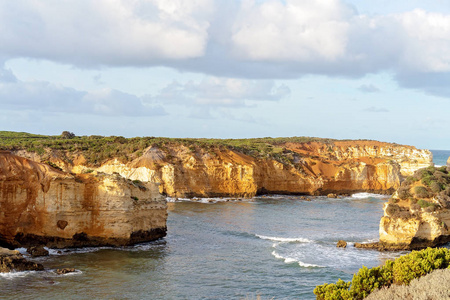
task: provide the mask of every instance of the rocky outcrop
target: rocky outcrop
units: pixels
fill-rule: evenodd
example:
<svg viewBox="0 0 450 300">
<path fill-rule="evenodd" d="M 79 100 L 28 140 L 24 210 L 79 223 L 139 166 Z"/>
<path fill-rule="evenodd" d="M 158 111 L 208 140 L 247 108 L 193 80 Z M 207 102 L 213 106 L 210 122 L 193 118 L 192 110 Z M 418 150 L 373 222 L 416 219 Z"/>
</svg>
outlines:
<svg viewBox="0 0 450 300">
<path fill-rule="evenodd" d="M 137 158 L 125 163 L 118 158 L 110 160 L 99 166 L 89 165 L 80 153 L 63 153 L 51 152 L 48 159 L 63 169 L 78 174 L 94 170 L 110 174 L 117 173 L 132 180 L 159 183 L 161 192 L 171 197 L 211 197 L 220 196 L 249 197 L 262 193 L 326 195 L 330 193 L 343 194 L 366 191 L 367 192 L 392 193 L 406 176 L 412 175 L 413 171 L 432 164 L 432 154 L 427 150 L 419 150 L 413 147 L 372 141 L 335 141 L 331 142 L 312 142 L 298 143 L 288 142 L 275 145 L 280 154 L 276 160 L 272 156 L 265 158 L 260 153 L 256 156 L 251 153 L 245 154 L 239 151 L 216 146 L 204 147 L 187 147 L 181 144 L 169 143 L 162 146 L 150 146 Z M 39 156 L 18 150 L 17 155 L 26 156 L 39 161 Z M 62 154 L 66 159 L 58 159 Z"/>
<path fill-rule="evenodd" d="M 157 184 L 133 182 L 117 174 L 110 175 L 97 173 L 74 175 L 57 170 L 48 165 L 39 163 L 1 151 L 0 156 L 0 243 L 9 247 L 44 245 L 55 248 L 109 245 L 113 246 L 126 245 L 152 240 L 165 236 L 166 230 L 166 201 L 159 193 Z"/>
<path fill-rule="evenodd" d="M 43 265 L 26 260 L 19 252 L 15 250 L 11 250 L 3 248 L 0 248 L 0 273 L 15 271 L 40 271 L 44 270 Z"/>
<path fill-rule="evenodd" d="M 441 168 L 430 168 L 419 170 L 411 177 L 406 180 L 400 188 L 384 206 L 384 216 L 381 218 L 379 231 L 380 237 L 380 248 L 384 250 L 405 250 L 420 249 L 439 245 L 450 242 L 450 175 L 445 166 Z"/>
</svg>

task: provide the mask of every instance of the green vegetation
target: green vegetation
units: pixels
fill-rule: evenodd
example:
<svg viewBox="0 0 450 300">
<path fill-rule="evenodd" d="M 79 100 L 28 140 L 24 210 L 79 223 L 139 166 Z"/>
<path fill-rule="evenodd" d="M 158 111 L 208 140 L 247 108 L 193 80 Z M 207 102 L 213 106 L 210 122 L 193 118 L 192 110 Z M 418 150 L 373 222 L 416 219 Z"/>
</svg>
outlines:
<svg viewBox="0 0 450 300">
<path fill-rule="evenodd" d="M 423 186 L 416 186 L 414 189 L 414 194 L 416 198 L 428 198 L 429 196 L 429 194 L 427 188 Z"/>
<path fill-rule="evenodd" d="M 440 208 L 450 208 L 450 176 L 449 171 L 446 166 L 437 168 L 432 166 L 415 171 L 414 176 L 408 176 L 397 191 L 398 200 L 407 200 L 409 199 L 411 207 L 418 209 L 422 208 L 428 211 L 433 211 Z M 425 200 L 425 199 L 433 198 L 433 202 Z M 389 202 L 395 203 L 392 197 Z"/>
<path fill-rule="evenodd" d="M 82 154 L 90 165 L 98 165 L 112 158 L 117 158 L 122 161 L 126 162 L 142 155 L 144 149 L 150 146 L 156 146 L 170 156 L 170 146 L 184 145 L 192 152 L 202 149 L 214 156 L 216 151 L 233 150 L 257 158 L 271 158 L 285 164 L 292 164 L 294 159 L 294 153 L 283 146 L 287 143 L 323 142 L 330 145 L 336 140 L 309 137 L 274 138 L 232 139 L 180 138 L 146 137 L 125 138 L 120 136 L 114 136 L 106 137 L 94 135 L 90 136 L 77 136 L 71 132 L 65 131 L 59 136 L 49 136 L 7 131 L 0 131 L 0 150 L 25 150 L 29 152 L 34 152 L 42 156 L 45 161 L 48 150 L 59 151 L 72 154 Z M 70 163 L 71 156 L 64 158 Z"/>
<path fill-rule="evenodd" d="M 445 248 L 429 248 L 419 251 L 414 251 L 409 254 L 396 259 L 395 261 L 388 260 L 383 266 L 375 267 L 370 269 L 364 266 L 354 275 L 351 282 L 345 282 L 340 279 L 334 284 L 325 284 L 317 286 L 314 290 L 314 293 L 319 300 L 338 300 L 361 299 L 366 297 L 375 290 L 395 284 L 398 285 L 409 284 L 413 279 L 418 278 L 434 271 L 432 270 L 449 268 L 450 262 L 450 250 Z"/>
</svg>

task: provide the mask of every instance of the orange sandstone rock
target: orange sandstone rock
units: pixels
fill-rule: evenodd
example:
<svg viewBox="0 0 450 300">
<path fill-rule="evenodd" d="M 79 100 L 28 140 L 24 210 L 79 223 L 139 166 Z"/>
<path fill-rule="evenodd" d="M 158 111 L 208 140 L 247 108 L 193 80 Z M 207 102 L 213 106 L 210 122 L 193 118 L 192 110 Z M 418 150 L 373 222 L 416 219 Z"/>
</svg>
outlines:
<svg viewBox="0 0 450 300">
<path fill-rule="evenodd" d="M 74 175 L 60 171 L 49 166 L 1 151 L 0 156 L 0 243 L 14 247 L 35 245 L 39 244 L 57 248 L 108 245 L 118 246 L 153 240 L 164 236 L 166 231 L 166 201 L 159 193 L 157 184 L 147 183 L 139 187 L 119 175 L 94 174 Z"/>
</svg>

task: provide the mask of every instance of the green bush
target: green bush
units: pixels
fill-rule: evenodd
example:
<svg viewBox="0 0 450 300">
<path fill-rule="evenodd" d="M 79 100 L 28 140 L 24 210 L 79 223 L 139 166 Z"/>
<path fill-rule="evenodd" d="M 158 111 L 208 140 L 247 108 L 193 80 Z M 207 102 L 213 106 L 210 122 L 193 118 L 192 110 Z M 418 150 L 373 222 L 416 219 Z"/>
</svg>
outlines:
<svg viewBox="0 0 450 300">
<path fill-rule="evenodd" d="M 414 194 L 416 198 L 428 198 L 429 196 L 428 190 L 425 187 L 421 186 L 416 186 L 414 189 Z"/>
<path fill-rule="evenodd" d="M 431 203 L 422 199 L 418 200 L 417 204 L 422 208 L 424 208 L 429 207 L 433 205 L 433 203 Z"/>
<path fill-rule="evenodd" d="M 382 266 L 369 269 L 363 266 L 353 277 L 352 282 L 344 282 L 340 278 L 336 284 L 325 284 L 317 286 L 314 290 L 316 297 L 321 300 L 336 299 L 344 300 L 351 299 L 363 299 L 375 290 L 383 287 L 387 287 L 393 284 L 409 284 L 413 279 L 418 278 L 431 272 L 434 270 L 448 268 L 450 263 L 450 250 L 445 248 L 429 248 L 419 251 L 414 251 L 393 261 L 389 260 Z"/>
<path fill-rule="evenodd" d="M 313 291 L 316 296 L 318 300 L 351 300 L 352 298 L 349 289 L 351 283 L 344 281 L 340 279 L 334 284 L 325 284 L 317 286 Z"/>
<path fill-rule="evenodd" d="M 432 183 L 431 181 L 430 188 L 433 193 L 439 193 L 442 189 L 442 185 L 435 181 L 433 181 Z"/>
<path fill-rule="evenodd" d="M 450 250 L 445 248 L 428 248 L 421 251 L 413 251 L 409 254 L 396 259 L 393 268 L 393 276 L 395 284 L 409 284 L 414 279 L 427 274 L 436 269 L 448 268 L 450 261 Z"/>
<path fill-rule="evenodd" d="M 404 186 L 402 185 L 397 191 L 398 197 L 403 200 L 405 200 L 409 198 L 411 196 L 410 191 L 410 187 L 408 186 Z"/>
<path fill-rule="evenodd" d="M 393 275 L 393 261 L 387 261 L 385 265 L 381 267 L 376 267 L 369 269 L 364 266 L 354 275 L 351 284 L 350 293 L 353 299 L 363 299 L 368 296 L 371 292 L 384 286 L 388 286 L 392 283 Z"/>
<path fill-rule="evenodd" d="M 408 176 L 404 182 L 403 184 L 408 185 L 410 185 L 419 180 L 413 176 Z"/>
</svg>

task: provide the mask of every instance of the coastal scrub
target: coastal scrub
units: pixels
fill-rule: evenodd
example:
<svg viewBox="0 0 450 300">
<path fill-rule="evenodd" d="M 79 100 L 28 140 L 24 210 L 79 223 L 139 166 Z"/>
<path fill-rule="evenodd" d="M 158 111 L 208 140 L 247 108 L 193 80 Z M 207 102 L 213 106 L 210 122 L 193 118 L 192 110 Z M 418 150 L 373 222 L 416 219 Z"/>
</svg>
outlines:
<svg viewBox="0 0 450 300">
<path fill-rule="evenodd" d="M 382 288 L 391 286 L 392 284 L 399 285 L 407 285 L 413 280 L 430 273 L 434 270 L 449 268 L 450 262 L 450 250 L 445 248 L 428 248 L 420 251 L 413 251 L 409 254 L 398 258 L 393 261 L 389 260 L 383 265 L 379 267 L 375 267 L 370 269 L 364 266 L 354 275 L 351 282 L 345 282 L 340 279 L 334 284 L 325 284 L 317 286 L 314 290 L 317 300 L 340 300 L 363 299 L 374 291 Z"/>
</svg>

